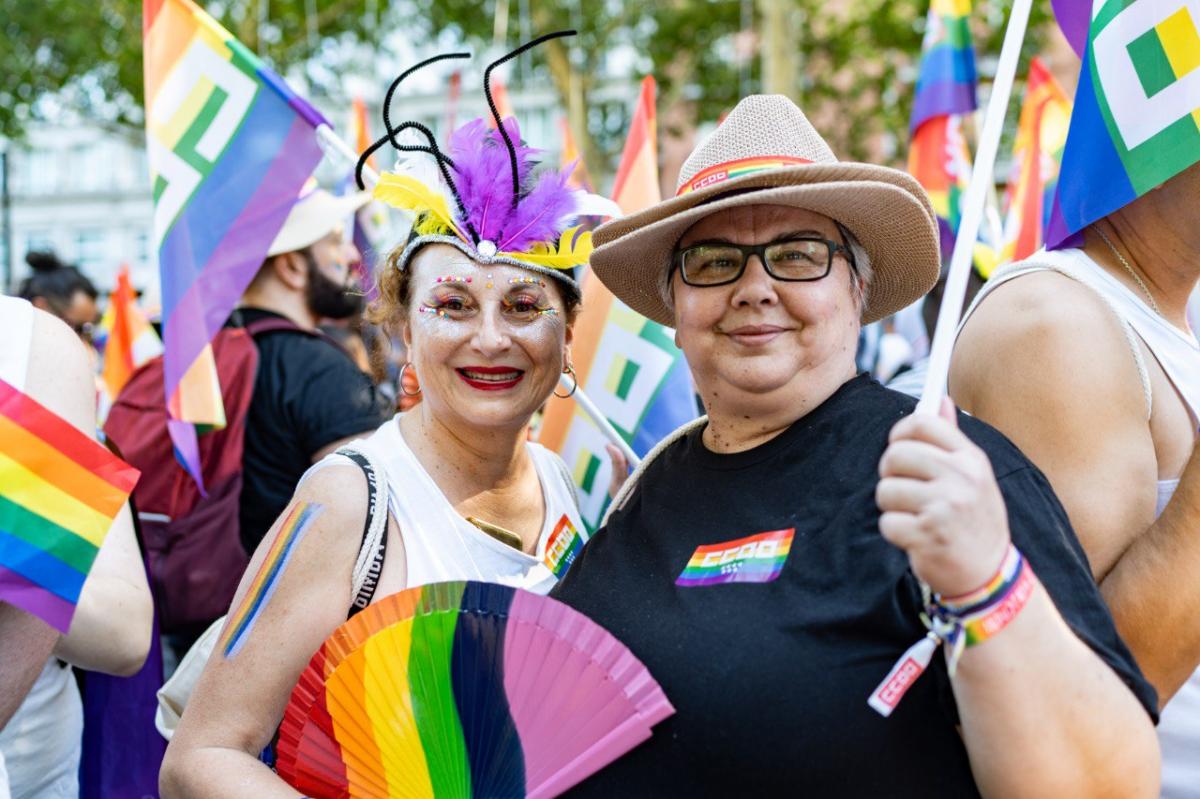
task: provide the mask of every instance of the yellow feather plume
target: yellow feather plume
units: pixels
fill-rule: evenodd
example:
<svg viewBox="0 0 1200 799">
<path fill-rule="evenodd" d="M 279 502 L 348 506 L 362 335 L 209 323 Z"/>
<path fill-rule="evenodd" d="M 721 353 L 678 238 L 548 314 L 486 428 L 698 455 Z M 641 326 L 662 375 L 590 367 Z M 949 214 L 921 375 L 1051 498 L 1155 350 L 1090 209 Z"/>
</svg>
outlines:
<svg viewBox="0 0 1200 799">
<path fill-rule="evenodd" d="M 465 237 L 454 223 L 444 196 L 412 177 L 393 173 L 384 173 L 374 188 L 373 196 L 377 199 L 399 209 L 413 212 L 423 217 L 418 221 L 417 234 L 424 235 L 449 232 L 466 241 Z"/>
<path fill-rule="evenodd" d="M 591 232 L 586 231 L 575 237 L 581 226 L 575 226 L 564 231 L 556 247 L 543 243 L 534 244 L 529 252 L 522 253 L 504 252 L 501 255 L 537 265 L 555 269 L 567 269 L 586 264 L 593 249 Z"/>
</svg>

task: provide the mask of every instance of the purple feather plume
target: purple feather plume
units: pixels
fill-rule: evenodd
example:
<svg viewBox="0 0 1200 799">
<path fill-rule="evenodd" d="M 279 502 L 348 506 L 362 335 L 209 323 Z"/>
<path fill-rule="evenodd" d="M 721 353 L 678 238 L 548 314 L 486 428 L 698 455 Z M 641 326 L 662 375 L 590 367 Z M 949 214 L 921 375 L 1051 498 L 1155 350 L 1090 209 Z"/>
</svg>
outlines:
<svg viewBox="0 0 1200 799">
<path fill-rule="evenodd" d="M 500 251 L 523 252 L 536 242 L 557 242 L 567 220 L 574 215 L 576 207 L 576 192 L 567 185 L 569 172 L 548 171 L 541 176 L 532 190 L 518 202 L 517 208 L 512 211 L 505 223 L 501 241 L 497 242 Z"/>
<path fill-rule="evenodd" d="M 454 161 L 456 185 L 466 211 L 466 219 L 481 238 L 495 242 L 502 251 L 523 251 L 534 243 L 556 240 L 576 208 L 575 192 L 566 185 L 570 170 L 545 172 L 530 186 L 537 150 L 522 144 L 517 119 L 509 117 L 503 123 L 517 153 L 518 179 L 522 194 L 514 210 L 512 206 L 512 180 L 509 153 L 499 132 L 488 127 L 483 119 L 474 119 L 454 131 L 449 140 L 448 153 Z"/>
</svg>

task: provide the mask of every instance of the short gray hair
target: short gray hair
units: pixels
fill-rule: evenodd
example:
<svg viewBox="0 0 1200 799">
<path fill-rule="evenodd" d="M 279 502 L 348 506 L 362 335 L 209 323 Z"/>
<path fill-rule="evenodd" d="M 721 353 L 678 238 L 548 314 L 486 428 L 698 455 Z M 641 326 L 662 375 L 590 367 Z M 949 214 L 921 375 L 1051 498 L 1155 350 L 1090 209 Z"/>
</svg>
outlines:
<svg viewBox="0 0 1200 799">
<path fill-rule="evenodd" d="M 873 270 L 869 254 L 853 233 L 835 220 L 835 224 L 842 235 L 850 252 L 852 260 L 852 272 L 860 279 L 853 282 L 852 289 L 859 305 L 860 311 L 865 310 L 870 290 L 873 280 Z"/>
<path fill-rule="evenodd" d="M 868 252 L 851 231 L 846 228 L 840 222 L 834 222 L 850 251 L 852 274 L 860 279 L 852 282 L 852 290 L 861 310 L 865 310 L 870 289 L 873 279 L 873 269 Z M 660 271 L 658 276 L 657 287 L 660 297 L 674 315 L 673 287 L 671 277 L 673 273 L 675 254 L 672 254 L 672 260 L 667 264 L 667 268 Z"/>
</svg>

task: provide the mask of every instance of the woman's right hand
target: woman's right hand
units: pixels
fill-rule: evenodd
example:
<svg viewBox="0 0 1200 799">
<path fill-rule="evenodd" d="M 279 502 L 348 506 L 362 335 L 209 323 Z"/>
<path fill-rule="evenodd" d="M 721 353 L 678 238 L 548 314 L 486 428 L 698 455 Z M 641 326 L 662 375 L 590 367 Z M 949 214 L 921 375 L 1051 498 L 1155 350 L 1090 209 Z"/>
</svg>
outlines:
<svg viewBox="0 0 1200 799">
<path fill-rule="evenodd" d="M 884 538 L 907 553 L 913 573 L 941 595 L 952 596 L 971 592 L 989 580 L 1003 559 L 1010 540 L 1005 503 L 986 454 L 958 429 L 954 405 L 946 398 L 938 416 L 916 413 L 903 418 L 892 427 L 888 447 L 880 460 L 876 499 L 880 511 L 879 528 Z"/>
<path fill-rule="evenodd" d="M 620 449 L 612 444 L 606 444 L 605 448 L 611 460 L 612 467 L 608 492 L 610 499 L 615 499 L 630 473 L 630 468 L 628 460 Z"/>
</svg>

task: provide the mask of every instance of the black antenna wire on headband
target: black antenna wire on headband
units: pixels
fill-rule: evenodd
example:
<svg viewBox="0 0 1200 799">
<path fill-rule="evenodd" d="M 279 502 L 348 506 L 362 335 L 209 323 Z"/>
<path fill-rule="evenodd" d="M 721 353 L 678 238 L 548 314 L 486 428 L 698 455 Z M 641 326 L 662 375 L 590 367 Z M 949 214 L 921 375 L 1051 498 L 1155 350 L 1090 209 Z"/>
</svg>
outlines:
<svg viewBox="0 0 1200 799">
<path fill-rule="evenodd" d="M 563 30 L 543 35 L 521 46 L 488 65 L 484 73 L 484 92 L 492 116 L 509 152 L 512 181 L 512 208 L 516 208 L 520 195 L 520 185 L 515 147 L 504 126 L 492 94 L 490 84 L 490 77 L 493 70 L 508 61 L 545 42 L 553 39 L 576 35 L 576 30 Z"/>
<path fill-rule="evenodd" d="M 420 122 L 408 121 L 393 129 L 388 127 L 388 133 L 372 144 L 361 156 L 356 176 L 360 189 L 365 188 L 361 176 L 361 169 L 367 158 L 397 134 L 407 129 L 417 129 L 431 142 L 430 146 L 392 144 L 396 150 L 404 152 L 421 152 L 429 154 L 434 158 L 443 177 L 455 198 L 456 205 L 469 233 L 477 244 L 478 236 L 469 220 L 466 220 L 467 214 L 464 203 L 459 193 L 455 182 L 447 167 L 456 169 L 453 160 L 441 152 L 436 143 L 436 138 L 430 130 Z"/>
<path fill-rule="evenodd" d="M 394 129 L 389 129 L 391 136 L 386 134 L 371 144 L 360 157 L 356 172 L 356 180 L 360 189 L 365 189 L 364 181 L 362 180 L 361 173 L 366 161 L 392 138 L 405 130 L 421 127 L 419 122 L 407 122 Z M 422 152 L 430 155 L 439 160 L 447 163 L 451 168 L 455 168 L 454 162 L 448 157 L 433 147 L 417 145 L 407 145 L 393 144 L 396 150 L 404 152 Z M 432 135 L 426 132 L 427 136 Z"/>
<path fill-rule="evenodd" d="M 474 243 L 478 244 L 480 237 L 471 223 L 464 203 L 449 168 L 456 168 L 453 161 L 442 153 L 437 143 L 436 138 L 430 129 L 420 122 L 410 121 L 401 125 L 395 132 L 399 132 L 404 129 L 413 128 L 423 133 L 430 142 L 430 147 L 396 145 L 393 141 L 393 147 L 398 150 L 405 151 L 418 151 L 430 153 L 435 159 L 443 178 L 453 194 L 460 217 Z M 389 127 L 389 133 L 393 130 Z"/>
<path fill-rule="evenodd" d="M 466 59 L 471 57 L 469 53 L 449 53 L 434 56 L 419 63 L 402 72 L 390 85 L 385 95 L 382 107 L 382 112 L 386 135 L 361 154 L 355 170 L 356 183 L 361 191 L 366 188 L 361 174 L 368 158 L 385 143 L 390 142 L 396 150 L 426 152 L 434 156 L 441 166 L 445 157 L 436 146 L 436 141 L 426 128 L 424 132 L 431 141 L 431 149 L 414 146 L 401 145 L 394 136 L 408 127 L 415 127 L 416 124 L 404 125 L 399 128 L 393 128 L 390 123 L 390 104 L 400 83 L 415 72 L 438 61 L 452 59 Z"/>
</svg>

